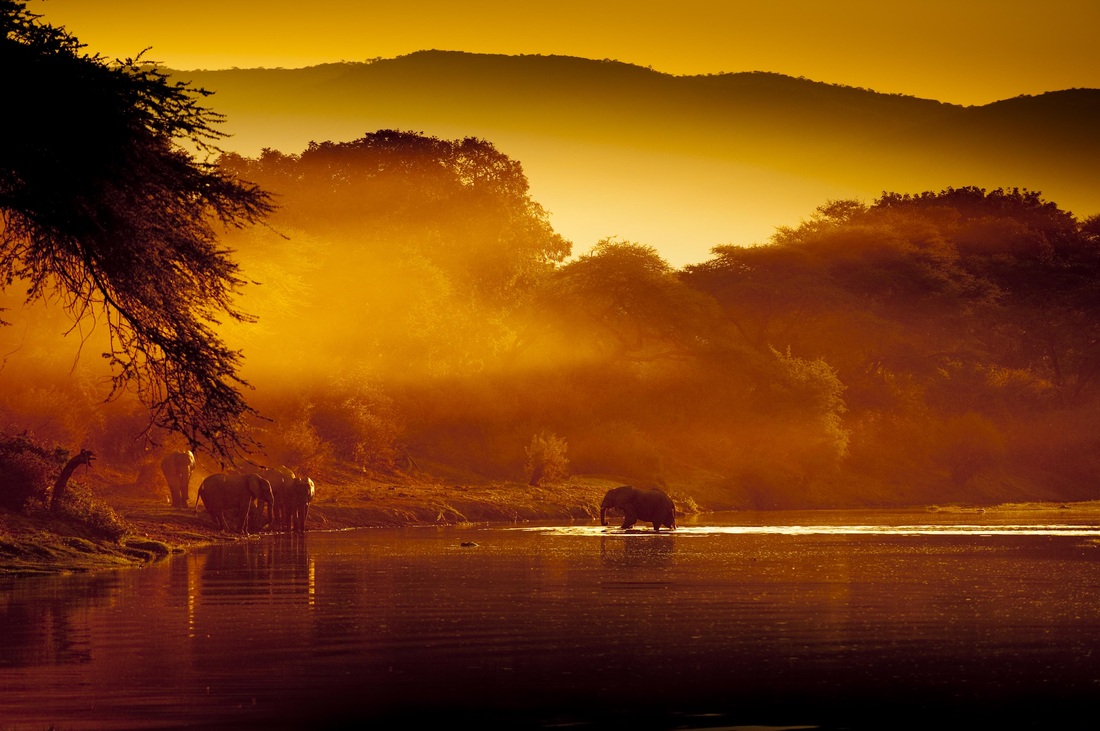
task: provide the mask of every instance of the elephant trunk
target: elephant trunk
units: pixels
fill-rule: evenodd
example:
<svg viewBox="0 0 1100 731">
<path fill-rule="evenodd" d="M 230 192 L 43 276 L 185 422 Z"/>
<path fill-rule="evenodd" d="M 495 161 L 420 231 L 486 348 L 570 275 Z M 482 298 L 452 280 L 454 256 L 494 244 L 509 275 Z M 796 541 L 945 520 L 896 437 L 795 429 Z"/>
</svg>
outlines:
<svg viewBox="0 0 1100 731">
<path fill-rule="evenodd" d="M 602 504 L 600 512 L 600 525 L 605 526 L 609 524 L 606 519 L 607 506 Z"/>
</svg>

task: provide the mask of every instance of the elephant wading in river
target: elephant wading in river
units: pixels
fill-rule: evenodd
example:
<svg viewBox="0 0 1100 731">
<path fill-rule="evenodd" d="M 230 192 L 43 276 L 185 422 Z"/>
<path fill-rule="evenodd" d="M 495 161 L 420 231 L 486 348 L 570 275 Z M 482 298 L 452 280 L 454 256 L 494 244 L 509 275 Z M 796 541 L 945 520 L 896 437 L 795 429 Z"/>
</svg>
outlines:
<svg viewBox="0 0 1100 731">
<path fill-rule="evenodd" d="M 264 502 L 270 507 L 274 501 L 271 483 L 257 474 L 229 475 L 219 473 L 208 476 L 199 487 L 196 497 L 195 509 L 198 510 L 200 500 L 204 503 L 214 523 L 220 529 L 228 531 L 226 513 L 237 511 L 237 532 L 247 534 L 249 510 L 253 500 Z"/>
<path fill-rule="evenodd" d="M 179 508 L 187 508 L 189 498 L 189 482 L 195 466 L 195 458 L 193 452 L 189 451 L 168 453 L 161 461 L 161 468 L 169 487 L 172 506 Z"/>
<path fill-rule="evenodd" d="M 655 531 L 659 531 L 662 525 L 675 530 L 675 506 L 670 497 L 660 489 L 638 489 L 628 485 L 624 485 L 607 491 L 601 504 L 600 519 L 601 525 L 609 525 L 606 516 L 607 509 L 616 509 L 623 512 L 624 519 L 620 529 L 631 529 L 638 520 L 652 523 Z"/>
</svg>

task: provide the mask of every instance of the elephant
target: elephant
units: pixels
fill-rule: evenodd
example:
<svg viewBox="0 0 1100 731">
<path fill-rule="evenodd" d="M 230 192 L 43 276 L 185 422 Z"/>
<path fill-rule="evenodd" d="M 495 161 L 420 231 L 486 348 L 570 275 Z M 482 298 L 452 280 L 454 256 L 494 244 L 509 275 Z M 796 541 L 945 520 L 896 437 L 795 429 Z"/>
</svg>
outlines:
<svg viewBox="0 0 1100 731">
<path fill-rule="evenodd" d="M 300 533 L 305 532 L 305 524 L 311 502 L 315 494 L 315 485 L 312 479 L 307 477 L 297 477 L 291 483 L 287 494 L 288 525 L 289 530 Z"/>
<path fill-rule="evenodd" d="M 295 478 L 295 473 L 284 465 L 276 467 L 263 468 L 257 473 L 262 477 L 270 482 L 274 500 L 271 513 L 271 527 L 272 531 L 289 530 L 290 515 L 287 508 L 288 492 L 292 482 Z"/>
<path fill-rule="evenodd" d="M 612 508 L 620 510 L 625 514 L 621 529 L 631 529 L 638 520 L 652 523 L 655 531 L 659 531 L 662 525 L 672 530 L 676 528 L 674 503 L 668 495 L 659 489 L 639 489 L 627 484 L 608 490 L 601 503 L 600 518 L 601 525 L 607 526 L 606 511 Z"/>
<path fill-rule="evenodd" d="M 183 508 L 188 507 L 189 493 L 189 482 L 195 466 L 195 458 L 193 452 L 189 450 L 188 451 L 168 453 L 161 461 L 161 468 L 168 484 L 171 496 L 172 507 Z"/>
<path fill-rule="evenodd" d="M 249 510 L 254 499 L 264 502 L 270 507 L 274 501 L 271 483 L 256 473 L 236 475 L 218 473 L 209 476 L 203 481 L 197 492 L 195 508 L 197 512 L 200 500 L 204 503 L 216 527 L 222 530 L 228 530 L 226 516 L 227 512 L 238 511 L 236 531 L 247 535 Z"/>
</svg>

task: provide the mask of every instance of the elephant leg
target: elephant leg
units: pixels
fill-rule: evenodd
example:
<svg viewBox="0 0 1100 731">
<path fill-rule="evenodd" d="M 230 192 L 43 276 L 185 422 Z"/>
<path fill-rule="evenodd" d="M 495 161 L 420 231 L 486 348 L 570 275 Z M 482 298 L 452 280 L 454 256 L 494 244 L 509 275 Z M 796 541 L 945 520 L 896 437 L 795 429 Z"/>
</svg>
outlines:
<svg viewBox="0 0 1100 731">
<path fill-rule="evenodd" d="M 625 530 L 633 527 L 637 521 L 638 517 L 636 513 L 631 509 L 624 509 L 624 520 L 620 528 Z"/>
<path fill-rule="evenodd" d="M 239 511 L 240 513 L 240 517 L 238 525 L 238 532 L 247 535 L 248 533 L 249 507 L 249 503 L 245 502 Z"/>
</svg>

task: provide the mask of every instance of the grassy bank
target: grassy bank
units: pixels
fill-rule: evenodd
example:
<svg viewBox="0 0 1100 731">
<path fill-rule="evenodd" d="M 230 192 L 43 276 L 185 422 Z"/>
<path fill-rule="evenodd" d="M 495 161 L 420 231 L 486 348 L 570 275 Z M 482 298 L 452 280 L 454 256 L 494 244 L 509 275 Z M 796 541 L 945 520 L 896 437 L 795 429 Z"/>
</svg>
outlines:
<svg viewBox="0 0 1100 731">
<path fill-rule="evenodd" d="M 355 471 L 334 469 L 314 476 L 319 488 L 310 512 L 309 530 L 335 530 L 362 527 L 436 525 L 541 521 L 589 522 L 598 520 L 599 503 L 606 489 L 620 483 L 602 478 L 580 478 L 534 487 L 519 483 L 449 484 L 427 479 L 388 479 Z M 81 477 L 92 493 L 118 515 L 126 530 L 119 539 L 107 538 L 80 521 L 56 516 L 43 510 L 18 513 L 0 508 L 0 575 L 34 575 L 95 570 L 145 564 L 200 545 L 248 538 L 216 530 L 205 510 L 171 508 L 164 489 L 134 486 L 130 477 L 98 468 Z M 197 482 L 192 483 L 192 505 Z"/>
<path fill-rule="evenodd" d="M 205 510 L 171 508 L 166 487 L 159 483 L 135 485 L 132 476 L 97 466 L 80 477 L 92 495 L 114 512 L 125 529 L 121 537 L 103 537 L 89 524 L 42 510 L 19 513 L 0 508 L 0 576 L 28 576 L 87 571 L 145 565 L 192 548 L 218 542 L 257 539 L 216 530 Z M 333 468 L 313 476 L 319 487 L 309 516 L 309 530 L 461 524 L 466 523 L 506 524 L 545 521 L 597 523 L 603 492 L 621 482 L 606 477 L 578 477 L 537 487 L 507 482 L 464 484 L 410 476 L 374 475 L 346 468 Z M 1083 514 L 1100 518 L 1100 500 L 1081 503 L 1015 503 L 984 507 L 928 506 L 927 511 L 981 511 L 988 520 L 1021 512 L 1050 511 L 1052 522 Z M 680 513 L 707 512 L 688 496 L 670 490 Z M 192 503 L 197 483 L 192 481 Z"/>
</svg>

